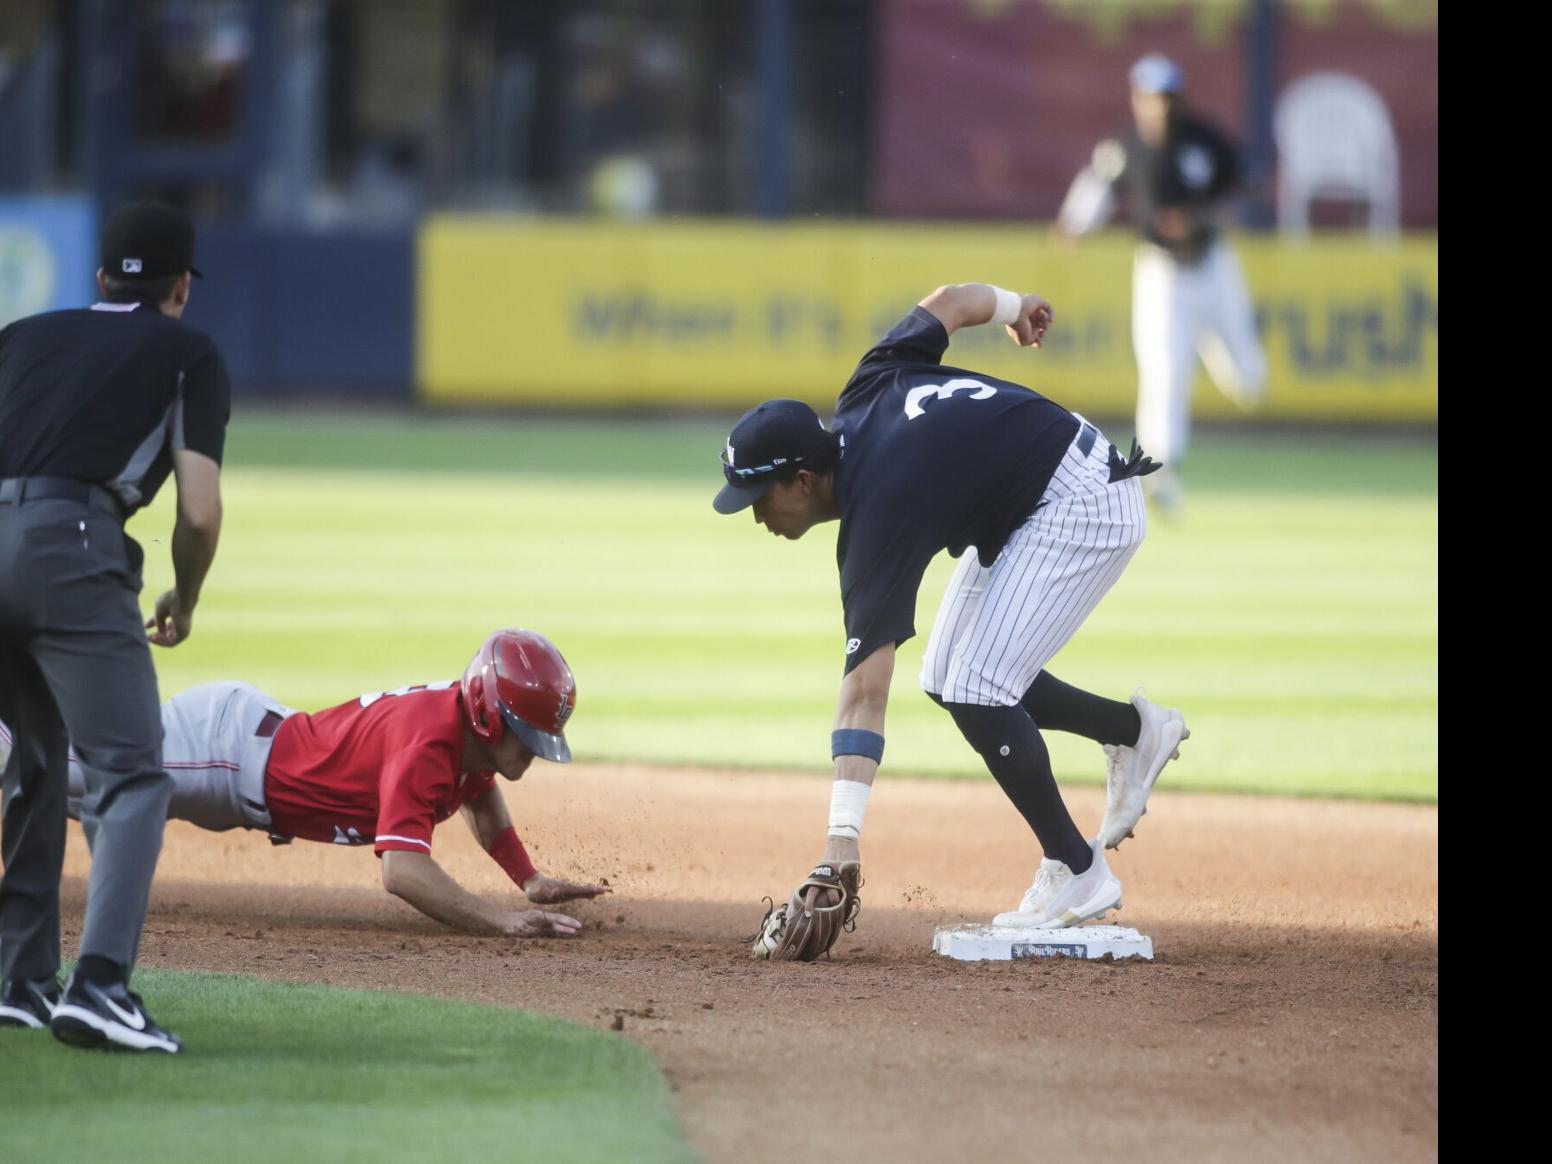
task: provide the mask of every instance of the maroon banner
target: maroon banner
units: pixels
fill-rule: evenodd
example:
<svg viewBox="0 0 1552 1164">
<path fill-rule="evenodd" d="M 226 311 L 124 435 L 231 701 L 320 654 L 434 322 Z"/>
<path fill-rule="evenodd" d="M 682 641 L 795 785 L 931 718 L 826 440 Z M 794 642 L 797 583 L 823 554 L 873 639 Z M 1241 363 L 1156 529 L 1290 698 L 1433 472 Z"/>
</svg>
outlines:
<svg viewBox="0 0 1552 1164">
<path fill-rule="evenodd" d="M 1188 102 L 1244 144 L 1247 139 L 1246 6 L 1129 4 L 1122 0 L 1082 3 L 1059 0 L 881 0 L 873 209 L 893 217 L 1053 220 L 1072 177 L 1088 160 L 1095 143 L 1130 124 L 1127 70 L 1144 53 L 1162 52 L 1183 67 Z M 1437 15 L 1399 19 L 1390 9 L 1353 0 L 1327 5 L 1284 5 L 1278 24 L 1278 91 L 1309 71 L 1323 67 L 1352 74 L 1374 86 L 1389 106 L 1401 149 L 1404 227 L 1437 227 Z"/>
</svg>

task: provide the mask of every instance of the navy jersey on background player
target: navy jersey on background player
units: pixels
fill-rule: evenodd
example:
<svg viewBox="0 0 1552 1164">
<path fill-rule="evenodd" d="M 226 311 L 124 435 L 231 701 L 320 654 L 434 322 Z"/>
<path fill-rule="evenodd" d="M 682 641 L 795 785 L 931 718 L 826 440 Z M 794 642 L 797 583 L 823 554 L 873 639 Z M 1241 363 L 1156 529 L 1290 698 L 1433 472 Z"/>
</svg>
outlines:
<svg viewBox="0 0 1552 1164">
<path fill-rule="evenodd" d="M 1118 168 L 1106 175 L 1114 188 L 1125 190 L 1137 228 L 1146 240 L 1167 250 L 1178 260 L 1192 264 L 1207 253 L 1218 234 L 1215 224 L 1202 217 L 1196 218 L 1184 238 L 1169 237 L 1159 232 L 1154 220 L 1158 210 L 1188 208 L 1198 212 L 1220 201 L 1238 186 L 1242 178 L 1239 151 L 1221 132 L 1203 120 L 1181 113 L 1171 128 L 1167 139 L 1160 147 L 1147 144 L 1134 128 L 1124 133 L 1119 142 Z"/>
<path fill-rule="evenodd" d="M 934 555 L 946 548 L 955 558 L 973 545 L 983 566 L 994 562 L 1010 535 L 1034 512 L 1081 423 L 1072 413 L 1023 385 L 939 363 L 950 342 L 944 326 L 932 313 L 918 306 L 866 353 L 840 395 L 832 428 L 844 440 L 834 484 L 841 523 L 836 544 L 847 640 L 847 673 L 881 646 L 912 638 L 918 585 Z"/>
</svg>

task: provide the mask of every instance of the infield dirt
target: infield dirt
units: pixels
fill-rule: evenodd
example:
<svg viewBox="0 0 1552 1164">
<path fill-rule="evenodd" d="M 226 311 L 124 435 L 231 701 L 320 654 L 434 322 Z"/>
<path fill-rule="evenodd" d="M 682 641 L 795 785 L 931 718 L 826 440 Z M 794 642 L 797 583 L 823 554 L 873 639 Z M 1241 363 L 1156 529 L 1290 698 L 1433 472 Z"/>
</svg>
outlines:
<svg viewBox="0 0 1552 1164">
<path fill-rule="evenodd" d="M 448 932 L 382 893 L 371 852 L 302 842 L 275 848 L 258 833 L 214 834 L 170 824 L 142 949 L 143 964 L 252 973 L 280 979 L 421 992 L 516 1005 L 619 1031 L 651 1049 L 664 1068 L 692 1145 L 708 1161 L 1024 1159 L 1091 1154 L 1159 1160 L 1427 1159 L 1437 1157 L 1438 817 L 1435 807 L 1157 793 L 1135 839 L 1110 856 L 1127 904 L 1109 919 L 1150 933 L 1158 956 L 1152 963 L 955 963 L 930 953 L 933 926 L 1012 908 L 1039 859 L 1026 827 L 991 782 L 880 781 L 868 814 L 860 924 L 826 963 L 754 964 L 738 939 L 756 929 L 765 895 L 784 896 L 819 856 L 828 796 L 825 778 L 541 764 L 506 794 L 521 833 L 544 871 L 610 881 L 615 894 L 568 910 L 589 923 L 578 939 L 518 942 Z M 436 855 L 466 887 L 522 902 L 455 819 L 438 830 Z M 67 861 L 66 950 L 75 949 L 87 854 L 75 825 Z M 1080 827 L 1096 828 L 1104 805 L 1099 789 L 1067 793 Z M 176 1029 L 176 1005 L 147 1002 Z"/>
</svg>

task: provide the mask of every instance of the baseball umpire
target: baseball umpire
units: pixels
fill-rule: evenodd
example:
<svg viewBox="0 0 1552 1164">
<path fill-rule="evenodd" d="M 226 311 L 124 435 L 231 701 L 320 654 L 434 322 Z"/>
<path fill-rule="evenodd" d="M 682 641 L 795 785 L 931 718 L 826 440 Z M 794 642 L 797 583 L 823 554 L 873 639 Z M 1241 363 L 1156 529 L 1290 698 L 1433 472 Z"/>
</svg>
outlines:
<svg viewBox="0 0 1552 1164">
<path fill-rule="evenodd" d="M 375 848 L 385 889 L 436 921 L 464 930 L 516 937 L 571 936 L 582 923 L 567 915 L 536 910 L 510 911 L 465 891 L 432 857 L 433 829 L 459 811 L 479 844 L 535 905 L 593 898 L 611 890 L 602 885 L 575 884 L 539 872 L 525 849 L 493 776 L 519 781 L 536 756 L 561 764 L 572 756 L 563 730 L 577 704 L 573 673 L 551 641 L 534 631 L 506 628 L 487 637 L 459 681 L 441 681 L 370 694 L 310 714 L 296 712 L 250 684 L 229 680 L 195 686 L 162 703 L 163 763 L 174 785 L 167 815 L 213 831 L 261 829 L 278 845 L 298 839 Z M 85 794 L 84 771 L 73 752 L 69 764 L 69 814 L 78 820 Z M 8 730 L 0 721 L 0 762 L 8 747 Z"/>
<path fill-rule="evenodd" d="M 1045 854 L 1030 890 L 996 924 L 1035 928 L 1074 925 L 1120 906 L 1121 888 L 1103 854 L 1132 833 L 1160 772 L 1187 733 L 1180 714 L 1135 695 L 1129 703 L 1108 700 L 1065 684 L 1043 670 L 1115 582 L 1144 537 L 1145 517 L 1139 478 L 1158 468 L 1134 443 L 1125 460 L 1095 426 L 1024 386 L 940 363 L 959 327 L 1001 322 L 1021 346 L 1038 346 L 1053 317 L 1047 301 L 984 284 L 962 284 L 936 289 L 865 355 L 841 393 L 830 429 L 806 403 L 770 400 L 746 413 L 732 430 L 723 454 L 725 483 L 713 504 L 723 514 L 753 506 L 754 519 L 774 534 L 797 540 L 817 523 L 838 519 L 837 552 L 846 636 L 844 674 L 831 742 L 835 770 L 824 859 L 786 902 L 770 911 L 751 940 L 755 957 L 810 960 L 829 949 L 842 929 L 853 925 L 861 877 L 859 832 L 884 747 L 883 727 L 897 644 L 912 637 L 918 588 L 930 560 L 943 548 L 960 558 L 925 651 L 920 682 L 928 695 L 945 708 L 1034 832 Z M 1106 746 L 1110 767 L 1107 807 L 1097 840 L 1085 840 L 1062 801 L 1040 731 L 1040 726 L 1084 735 Z"/>
<path fill-rule="evenodd" d="M 4 771 L 3 876 L 0 880 L 0 1002 L 9 1025 L 44 1026 L 66 1044 L 177 1052 L 182 1042 L 158 1025 L 129 987 L 172 788 L 162 764 L 157 682 L 147 642 L 169 648 L 187 640 L 201 587 L 215 554 L 221 523 L 219 472 L 230 406 L 225 363 L 210 338 L 179 321 L 190 296 L 195 231 L 186 215 L 164 204 L 140 203 L 118 210 L 104 226 L 97 282 L 103 299 L 89 308 L 49 312 L 17 321 L 0 332 L 0 714 L 15 730 L 14 748 Z M 61 993 L 59 893 L 66 832 L 67 748 L 72 741 L 81 759 L 86 793 L 81 815 L 92 858 L 79 960 Z M 153 499 L 170 473 L 177 482 L 177 515 L 171 547 L 176 580 L 143 628 L 138 603 L 143 552 L 124 531 L 124 519 Z"/>
<path fill-rule="evenodd" d="M 1221 235 L 1216 221 L 1243 180 L 1239 152 L 1222 132 L 1184 107 L 1182 70 L 1166 58 L 1155 55 L 1137 60 L 1130 74 L 1134 130 L 1096 145 L 1090 164 L 1076 176 L 1057 218 L 1056 234 L 1070 239 L 1095 228 L 1110 218 L 1119 192 L 1126 199 L 1141 237 L 1133 261 L 1132 343 L 1139 374 L 1136 425 L 1140 442 L 1168 465 L 1146 482 L 1151 499 L 1166 513 L 1178 507 L 1182 493 L 1177 468 L 1187 452 L 1192 382 L 1198 353 L 1219 389 L 1247 411 L 1261 404 L 1268 368 L 1255 323 L 1253 308 L 1239 261 Z"/>
</svg>

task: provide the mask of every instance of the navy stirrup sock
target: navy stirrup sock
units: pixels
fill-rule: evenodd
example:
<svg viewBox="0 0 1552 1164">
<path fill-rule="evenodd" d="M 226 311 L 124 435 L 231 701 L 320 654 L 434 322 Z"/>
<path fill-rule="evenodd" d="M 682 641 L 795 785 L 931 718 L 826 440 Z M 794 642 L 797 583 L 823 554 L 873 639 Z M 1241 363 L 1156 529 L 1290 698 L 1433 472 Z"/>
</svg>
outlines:
<svg viewBox="0 0 1552 1164">
<path fill-rule="evenodd" d="M 1079 735 L 1103 744 L 1134 746 L 1139 739 L 1141 726 L 1139 713 L 1131 703 L 1109 700 L 1067 684 L 1041 670 L 1020 703 L 1040 727 Z"/>
<path fill-rule="evenodd" d="M 1051 769 L 1048 752 L 1034 720 L 1022 707 L 992 707 L 944 702 L 934 697 L 951 715 L 968 742 L 981 755 L 996 780 L 1035 833 L 1046 857 L 1066 863 L 1075 874 L 1085 872 L 1092 862 L 1092 851 L 1065 807 Z"/>
</svg>

